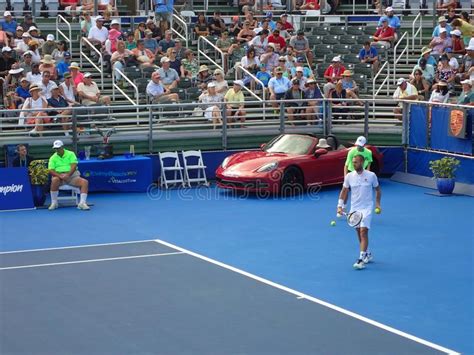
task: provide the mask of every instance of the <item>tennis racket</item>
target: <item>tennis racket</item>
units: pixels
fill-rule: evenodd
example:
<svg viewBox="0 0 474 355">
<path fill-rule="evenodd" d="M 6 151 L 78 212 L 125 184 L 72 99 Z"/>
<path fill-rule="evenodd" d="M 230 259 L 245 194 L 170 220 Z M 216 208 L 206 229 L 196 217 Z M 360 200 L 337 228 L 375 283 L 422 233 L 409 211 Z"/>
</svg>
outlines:
<svg viewBox="0 0 474 355">
<path fill-rule="evenodd" d="M 346 216 L 347 222 L 350 227 L 355 227 L 359 226 L 363 218 L 363 216 L 362 212 L 358 211 L 354 211 L 350 213 L 342 212 L 342 215 Z M 340 214 L 338 214 L 338 217 L 340 217 Z"/>
</svg>

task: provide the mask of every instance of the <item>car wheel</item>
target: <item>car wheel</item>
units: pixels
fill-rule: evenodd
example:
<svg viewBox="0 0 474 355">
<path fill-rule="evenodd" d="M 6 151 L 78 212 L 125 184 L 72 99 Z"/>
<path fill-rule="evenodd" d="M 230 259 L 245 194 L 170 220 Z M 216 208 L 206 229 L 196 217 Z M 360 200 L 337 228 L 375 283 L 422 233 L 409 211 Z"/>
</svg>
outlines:
<svg viewBox="0 0 474 355">
<path fill-rule="evenodd" d="M 281 180 L 280 191 L 281 195 L 285 196 L 292 195 L 297 195 L 303 193 L 304 187 L 303 189 L 304 178 L 303 174 L 299 168 L 295 167 L 289 167 L 284 173 Z"/>
</svg>

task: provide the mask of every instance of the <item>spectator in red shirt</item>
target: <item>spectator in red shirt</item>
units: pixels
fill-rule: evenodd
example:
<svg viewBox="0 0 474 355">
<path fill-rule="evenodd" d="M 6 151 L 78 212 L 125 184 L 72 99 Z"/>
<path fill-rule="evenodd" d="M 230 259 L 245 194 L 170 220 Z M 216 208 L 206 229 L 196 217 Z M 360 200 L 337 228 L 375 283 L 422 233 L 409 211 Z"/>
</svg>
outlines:
<svg viewBox="0 0 474 355">
<path fill-rule="evenodd" d="M 289 22 L 287 21 L 288 15 L 285 13 L 280 16 L 280 21 L 284 30 L 291 34 L 294 30 L 294 29 L 293 25 Z"/>
<path fill-rule="evenodd" d="M 301 10 L 319 10 L 320 8 L 320 6 L 318 0 L 305 0 L 303 5 L 302 5 L 298 8 Z"/>
<path fill-rule="evenodd" d="M 331 89 L 335 88 L 334 84 L 338 81 L 342 79 L 343 74 L 346 69 L 342 63 L 341 59 L 338 55 L 332 59 L 332 62 L 329 66 L 324 73 L 324 77 L 327 81 L 323 88 L 324 93 L 326 98 Z"/>
<path fill-rule="evenodd" d="M 374 41 L 372 45 L 380 46 L 384 46 L 388 48 L 390 48 L 395 37 L 395 33 L 393 28 L 389 27 L 387 18 L 383 18 L 382 21 L 382 27 L 378 28 L 373 37 Z"/>
<path fill-rule="evenodd" d="M 277 45 L 278 51 L 278 52 L 282 53 L 285 51 L 286 47 L 286 43 L 285 39 L 281 36 L 280 35 L 280 31 L 277 29 L 275 29 L 272 34 L 268 38 L 268 43 L 273 43 Z"/>
</svg>

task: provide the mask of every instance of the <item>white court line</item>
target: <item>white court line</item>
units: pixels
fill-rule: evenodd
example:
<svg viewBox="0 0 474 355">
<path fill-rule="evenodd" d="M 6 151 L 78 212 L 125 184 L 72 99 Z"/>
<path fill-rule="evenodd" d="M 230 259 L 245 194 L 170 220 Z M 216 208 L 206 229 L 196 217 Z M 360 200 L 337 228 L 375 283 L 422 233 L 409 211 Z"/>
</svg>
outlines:
<svg viewBox="0 0 474 355">
<path fill-rule="evenodd" d="M 80 245 L 76 246 L 56 247 L 51 248 L 33 249 L 24 250 L 12 251 L 0 252 L 0 255 L 9 254 L 19 253 L 38 252 L 44 251 L 59 250 L 68 249 L 83 248 L 96 247 L 114 245 L 131 244 L 138 243 L 155 242 L 154 238 L 151 240 L 127 241 L 123 242 L 107 243 L 98 244 Z"/>
<path fill-rule="evenodd" d="M 304 299 L 321 305 L 349 316 L 384 330 L 405 338 L 450 355 L 460 355 L 460 353 L 425 340 L 412 335 L 375 321 L 353 312 L 324 301 L 287 287 L 276 283 L 255 275 L 229 265 L 207 257 L 158 239 L 155 239 L 156 242 L 169 247 L 216 265 L 240 274 L 265 284 L 279 289 L 292 294 L 298 297 L 298 299 Z"/>
<path fill-rule="evenodd" d="M 52 266 L 67 265 L 76 264 L 91 263 L 108 261 L 125 260 L 130 259 L 134 259 L 163 256 L 176 255 L 184 254 L 184 252 L 172 252 L 168 253 L 150 254 L 141 255 L 129 256 L 109 258 L 95 259 L 84 260 L 63 262 L 52 263 L 38 264 L 32 265 L 12 266 L 8 267 L 0 268 L 0 271 L 13 270 L 22 269 L 43 267 Z"/>
</svg>

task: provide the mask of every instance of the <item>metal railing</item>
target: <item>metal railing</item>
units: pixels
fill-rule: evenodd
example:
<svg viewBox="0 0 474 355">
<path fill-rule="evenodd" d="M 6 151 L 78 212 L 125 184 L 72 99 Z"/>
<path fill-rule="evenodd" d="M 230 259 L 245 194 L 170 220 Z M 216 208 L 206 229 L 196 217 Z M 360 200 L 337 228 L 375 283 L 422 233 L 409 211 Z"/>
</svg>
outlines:
<svg viewBox="0 0 474 355">
<path fill-rule="evenodd" d="M 386 94 L 389 95 L 390 83 L 390 66 L 389 61 L 385 61 L 385 62 L 382 66 L 378 72 L 373 78 L 373 90 L 375 90 L 373 94 L 373 98 L 374 100 L 383 89 L 386 84 Z M 386 70 L 385 75 L 385 77 L 383 81 L 378 87 L 375 91 L 376 86 L 378 77 L 384 73 L 384 70 Z"/>
<path fill-rule="evenodd" d="M 259 85 L 260 85 L 262 93 L 262 97 L 259 97 L 254 91 L 249 89 L 248 89 L 245 85 L 243 89 L 246 89 L 249 94 L 254 97 L 259 101 L 265 101 L 265 87 L 262 81 L 261 81 L 254 75 L 249 71 L 240 65 L 236 66 L 235 76 L 236 80 L 241 78 L 244 77 L 240 75 L 239 76 L 240 72 L 244 73 L 255 83 Z"/>
<path fill-rule="evenodd" d="M 225 72 L 225 65 L 226 57 L 223 51 L 210 41 L 206 38 L 201 35 L 198 39 L 198 63 L 201 64 L 201 55 L 208 60 L 214 65 L 220 69 Z M 209 56 L 206 50 L 209 47 L 215 51 L 215 55 L 214 59 Z M 220 54 L 221 60 L 221 64 L 217 63 L 217 58 Z"/>
<path fill-rule="evenodd" d="M 171 31 L 178 37 L 185 42 L 185 47 L 187 48 L 189 44 L 189 35 L 188 26 L 186 22 L 178 15 L 174 13 L 173 13 L 172 17 L 173 21 L 171 27 Z M 184 36 L 179 30 L 180 28 L 183 33 L 184 31 Z M 175 26 L 179 28 L 175 30 Z"/>
<path fill-rule="evenodd" d="M 112 97 L 114 101 L 115 99 L 115 90 L 119 91 L 132 105 L 137 106 L 140 104 L 140 96 L 139 91 L 137 85 L 130 80 L 122 71 L 117 68 L 113 68 L 112 79 Z M 122 78 L 124 80 L 133 88 L 135 96 L 135 101 L 117 84 L 116 80 L 115 73 L 118 73 Z M 137 107 L 136 111 L 137 115 L 137 125 L 139 125 L 139 110 Z"/>
<path fill-rule="evenodd" d="M 397 65 L 400 61 L 402 58 L 404 54 L 405 56 L 406 63 L 408 66 L 409 45 L 409 39 L 408 32 L 404 32 L 402 36 L 394 46 L 393 49 L 394 56 L 393 63 L 393 83 L 395 84 L 397 80 Z M 405 45 L 399 56 L 397 58 L 397 50 L 404 40 L 405 40 Z"/>
<path fill-rule="evenodd" d="M 62 15 L 58 14 L 57 13 L 56 20 L 56 39 L 59 40 L 59 35 L 61 35 L 68 44 L 69 48 L 69 52 L 71 53 L 71 56 L 73 56 L 73 49 L 72 34 L 72 30 L 71 25 Z M 68 33 L 68 35 L 64 34 L 64 33 L 59 27 L 60 23 L 64 23 L 67 27 Z"/>
<path fill-rule="evenodd" d="M 0 120 L 0 139 L 6 144 L 27 141 L 33 145 L 48 144 L 57 137 L 62 137 L 68 145 L 89 144 L 93 142 L 100 142 L 101 138 L 97 131 L 98 126 L 114 128 L 116 132 L 112 138 L 112 142 L 148 141 L 151 153 L 154 140 L 173 139 L 217 138 L 222 140 L 222 146 L 226 148 L 228 137 L 259 135 L 271 135 L 284 132 L 322 134 L 340 133 L 357 135 L 373 133 L 401 135 L 401 121 L 395 118 L 392 106 L 386 107 L 387 100 L 318 99 L 320 100 L 309 100 L 245 101 L 245 122 L 233 122 L 229 116 L 229 110 L 221 109 L 222 124 L 215 125 L 202 114 L 197 114 L 196 107 L 202 107 L 202 103 L 156 104 L 142 105 L 82 106 L 68 108 L 72 113 L 67 123 L 20 124 L 18 118 L 21 112 L 35 112 L 39 110 L 12 110 L 4 111 Z M 369 113 L 369 105 L 375 105 L 380 108 L 376 116 Z M 45 128 L 40 132 L 36 132 L 33 137 L 29 133 L 35 126 Z M 231 102 L 217 104 L 222 108 Z M 64 131 L 63 124 L 68 124 L 69 128 Z M 227 127 L 237 128 L 227 131 Z M 265 113 L 267 119 L 261 119 Z M 273 104 L 279 105 L 274 109 Z M 243 123 L 246 127 L 240 128 Z"/>
<path fill-rule="evenodd" d="M 101 52 L 86 38 L 82 37 L 80 41 L 80 65 L 82 68 L 83 58 L 84 58 L 99 72 L 101 80 L 101 89 L 104 90 L 104 73 L 103 56 Z M 83 48 L 84 44 L 97 54 L 99 59 L 99 67 L 83 50 Z"/>
<path fill-rule="evenodd" d="M 412 26 L 412 53 L 416 52 L 415 51 L 415 42 L 418 35 L 419 38 L 419 43 L 421 46 L 422 42 L 422 33 L 423 25 L 422 14 L 420 11 L 413 21 Z M 416 26 L 417 21 L 419 21 L 418 29 Z"/>
</svg>

